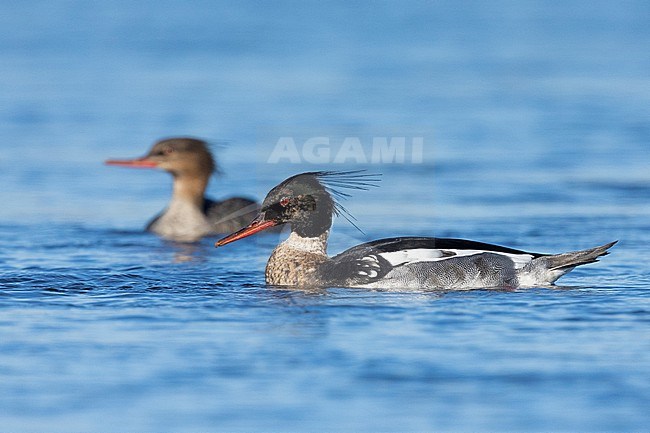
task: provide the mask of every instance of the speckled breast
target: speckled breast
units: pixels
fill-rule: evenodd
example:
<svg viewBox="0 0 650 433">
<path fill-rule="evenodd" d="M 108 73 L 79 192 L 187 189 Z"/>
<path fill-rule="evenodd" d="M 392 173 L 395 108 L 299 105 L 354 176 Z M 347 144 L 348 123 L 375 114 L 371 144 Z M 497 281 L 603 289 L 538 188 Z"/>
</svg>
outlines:
<svg viewBox="0 0 650 433">
<path fill-rule="evenodd" d="M 321 279 L 319 275 L 319 270 L 322 265 L 327 259 L 321 255 L 296 250 L 288 248 L 277 248 L 272 254 L 267 263 L 265 274 L 266 282 L 273 285 L 306 286 L 317 286 L 322 285 Z"/>
</svg>

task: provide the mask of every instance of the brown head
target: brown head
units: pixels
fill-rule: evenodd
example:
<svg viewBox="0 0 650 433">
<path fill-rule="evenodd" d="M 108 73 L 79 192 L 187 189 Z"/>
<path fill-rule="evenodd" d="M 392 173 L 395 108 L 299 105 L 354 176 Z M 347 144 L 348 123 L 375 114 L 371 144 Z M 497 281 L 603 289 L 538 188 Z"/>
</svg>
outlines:
<svg viewBox="0 0 650 433">
<path fill-rule="evenodd" d="M 105 164 L 138 168 L 158 168 L 166 171 L 170 173 L 175 177 L 209 177 L 216 169 L 216 165 L 211 153 L 208 148 L 206 142 L 198 139 L 182 137 L 164 139 L 156 142 L 145 157 L 127 160 L 108 160 Z"/>
</svg>

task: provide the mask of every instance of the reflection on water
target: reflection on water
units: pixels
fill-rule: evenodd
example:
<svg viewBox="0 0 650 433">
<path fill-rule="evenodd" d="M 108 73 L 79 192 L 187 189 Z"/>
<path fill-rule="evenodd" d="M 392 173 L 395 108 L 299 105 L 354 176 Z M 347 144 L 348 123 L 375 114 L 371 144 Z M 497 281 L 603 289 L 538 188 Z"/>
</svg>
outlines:
<svg viewBox="0 0 650 433">
<path fill-rule="evenodd" d="M 191 243 L 183 243 L 169 242 L 173 245 L 170 246 L 175 250 L 173 261 L 175 263 L 180 263 L 194 261 L 205 261 L 205 248 L 199 245 Z"/>
</svg>

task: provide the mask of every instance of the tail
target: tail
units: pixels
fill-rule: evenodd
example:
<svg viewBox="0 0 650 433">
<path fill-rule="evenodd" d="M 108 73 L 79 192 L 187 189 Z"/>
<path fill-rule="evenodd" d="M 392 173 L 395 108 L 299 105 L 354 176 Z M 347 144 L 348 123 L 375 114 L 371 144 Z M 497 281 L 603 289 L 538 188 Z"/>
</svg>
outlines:
<svg viewBox="0 0 650 433">
<path fill-rule="evenodd" d="M 542 284 L 552 284 L 558 279 L 578 266 L 587 264 L 597 262 L 599 257 L 609 254 L 608 250 L 619 241 L 615 241 L 604 245 L 584 250 L 553 255 L 547 255 L 534 259 L 519 271 L 520 286 L 530 286 Z"/>
<path fill-rule="evenodd" d="M 547 256 L 546 257 L 547 266 L 549 271 L 553 271 L 571 268 L 581 265 L 597 262 L 599 257 L 609 254 L 608 249 L 615 245 L 619 241 L 615 241 L 604 245 L 589 249 L 579 251 Z"/>
</svg>

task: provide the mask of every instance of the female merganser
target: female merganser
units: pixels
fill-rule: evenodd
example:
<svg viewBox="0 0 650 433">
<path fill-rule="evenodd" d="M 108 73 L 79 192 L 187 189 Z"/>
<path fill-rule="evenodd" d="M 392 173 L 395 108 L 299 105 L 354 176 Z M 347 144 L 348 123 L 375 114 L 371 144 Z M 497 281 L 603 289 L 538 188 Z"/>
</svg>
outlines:
<svg viewBox="0 0 650 433">
<path fill-rule="evenodd" d="M 212 200 L 204 196 L 211 175 L 217 170 L 215 162 L 205 142 L 197 139 L 180 137 L 161 140 L 155 143 L 147 155 L 140 158 L 128 160 L 108 160 L 105 164 L 129 167 L 144 168 L 159 168 L 173 174 L 173 195 L 167 208 L 157 216 L 147 225 L 146 230 L 153 232 L 167 239 L 183 242 L 194 242 L 205 236 L 232 232 L 248 224 L 259 211 L 259 205 L 254 201 L 247 198 L 235 197 L 220 201 Z"/>
<path fill-rule="evenodd" d="M 345 214 L 345 209 L 331 196 L 346 197 L 338 188 L 365 189 L 378 179 L 373 175 L 350 172 L 313 172 L 300 174 L 289 178 L 271 190 L 264 200 L 259 214 L 248 226 L 218 241 L 216 247 L 222 246 L 279 224 L 290 223 L 291 235 L 276 247 L 268 261 L 265 274 L 267 284 L 306 287 L 343 287 L 397 289 L 468 289 L 498 287 L 516 288 L 553 284 L 557 279 L 577 266 L 594 262 L 617 242 L 585 250 L 554 255 L 525 252 L 515 249 L 468 240 L 424 237 L 401 237 L 378 240 L 358 245 L 331 258 L 327 256 L 326 249 L 333 214 Z"/>
</svg>

